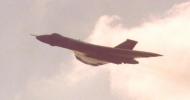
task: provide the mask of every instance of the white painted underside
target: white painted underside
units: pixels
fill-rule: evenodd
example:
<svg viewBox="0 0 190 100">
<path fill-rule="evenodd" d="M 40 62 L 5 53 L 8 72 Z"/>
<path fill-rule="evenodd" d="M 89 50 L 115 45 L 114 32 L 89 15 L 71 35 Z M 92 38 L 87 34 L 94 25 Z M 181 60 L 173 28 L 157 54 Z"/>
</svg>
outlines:
<svg viewBox="0 0 190 100">
<path fill-rule="evenodd" d="M 108 63 L 108 62 L 100 60 L 86 56 L 86 54 L 78 51 L 74 51 L 75 55 L 76 56 L 82 60 L 82 61 L 86 63 L 95 65 L 100 64 L 104 64 Z"/>
</svg>

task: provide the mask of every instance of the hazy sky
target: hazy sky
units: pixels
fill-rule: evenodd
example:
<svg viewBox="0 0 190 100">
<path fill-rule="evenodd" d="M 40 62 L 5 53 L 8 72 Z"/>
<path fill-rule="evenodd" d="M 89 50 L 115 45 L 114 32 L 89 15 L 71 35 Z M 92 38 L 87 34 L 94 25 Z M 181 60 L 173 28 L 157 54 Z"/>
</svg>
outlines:
<svg viewBox="0 0 190 100">
<path fill-rule="evenodd" d="M 0 99 L 3 100 L 85 100 L 166 100 L 189 100 L 190 91 L 190 76 L 189 72 L 190 44 L 189 36 L 190 30 L 188 26 L 190 26 L 190 3 L 186 0 L 95 0 L 74 0 L 6 0 L 0 0 L 0 43 L 1 47 L 0 54 Z M 116 65 L 110 64 L 96 68 L 84 64 L 76 60 L 71 51 L 60 48 L 52 47 L 39 42 L 29 34 L 48 34 L 54 32 L 60 33 L 63 35 L 90 42 L 103 45 L 113 46 L 123 41 L 127 38 L 131 38 L 140 41 L 135 49 L 160 53 L 165 56 L 161 58 L 140 59 L 140 65 Z"/>
</svg>

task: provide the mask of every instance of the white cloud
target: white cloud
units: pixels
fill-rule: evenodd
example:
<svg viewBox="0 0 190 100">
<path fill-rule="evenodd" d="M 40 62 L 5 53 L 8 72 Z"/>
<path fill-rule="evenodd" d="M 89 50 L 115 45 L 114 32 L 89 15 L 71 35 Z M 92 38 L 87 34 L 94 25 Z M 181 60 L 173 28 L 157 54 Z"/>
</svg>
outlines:
<svg viewBox="0 0 190 100">
<path fill-rule="evenodd" d="M 128 37 L 140 41 L 136 49 L 150 51 L 163 54 L 165 56 L 158 58 L 144 59 L 140 60 L 140 64 L 134 66 L 130 65 L 126 65 L 118 66 L 121 68 L 115 68 L 111 70 L 112 83 L 112 87 L 113 91 L 119 95 L 122 99 L 130 98 L 129 97 L 133 100 L 177 100 L 180 98 L 183 100 L 188 100 L 190 94 L 189 87 L 190 80 L 188 77 L 190 76 L 189 71 L 189 63 L 188 59 L 190 58 L 190 39 L 189 41 L 190 31 L 189 27 L 190 25 L 190 6 L 189 8 L 190 3 L 186 3 L 174 6 L 163 18 L 153 18 L 151 21 L 143 23 L 141 26 L 135 28 L 129 29 L 124 29 L 119 25 L 114 27 L 108 25 L 103 32 L 107 32 L 103 34 L 101 33 L 96 30 L 97 33 L 93 34 L 91 37 L 95 37 L 94 40 L 95 42 L 97 40 L 103 42 L 112 42 L 107 44 L 112 44 L 119 43 L 124 40 L 124 38 Z M 110 24 L 114 18 L 114 17 L 109 18 L 101 17 L 106 19 L 103 21 L 108 24 L 107 20 L 110 19 Z M 99 31 L 103 30 L 99 28 Z"/>
<path fill-rule="evenodd" d="M 190 3 L 186 3 L 177 5 L 170 9 L 166 16 L 162 18 L 154 18 L 151 20 L 142 24 L 142 25 L 134 28 L 128 29 L 124 28 L 120 22 L 119 16 L 103 16 L 98 20 L 93 32 L 91 36 L 88 37 L 87 41 L 97 44 L 105 45 L 110 46 L 114 46 L 125 40 L 126 38 L 130 38 L 139 41 L 139 43 L 135 49 L 149 51 L 163 54 L 164 56 L 159 58 L 139 59 L 140 63 L 139 65 L 120 65 L 108 64 L 104 66 L 97 67 L 93 67 L 83 64 L 78 61 L 77 62 L 74 58 L 72 66 L 75 66 L 70 73 L 64 74 L 64 70 L 53 77 L 48 79 L 40 80 L 32 80 L 28 82 L 26 89 L 17 96 L 17 100 L 44 100 L 42 99 L 50 100 L 54 99 L 59 100 L 77 100 L 75 99 L 84 100 L 96 100 L 100 99 L 104 100 L 108 100 L 112 99 L 117 100 L 166 100 L 189 100 L 190 96 L 190 85 L 189 63 L 188 59 L 190 59 L 190 42 L 189 38 L 190 34 Z"/>
</svg>

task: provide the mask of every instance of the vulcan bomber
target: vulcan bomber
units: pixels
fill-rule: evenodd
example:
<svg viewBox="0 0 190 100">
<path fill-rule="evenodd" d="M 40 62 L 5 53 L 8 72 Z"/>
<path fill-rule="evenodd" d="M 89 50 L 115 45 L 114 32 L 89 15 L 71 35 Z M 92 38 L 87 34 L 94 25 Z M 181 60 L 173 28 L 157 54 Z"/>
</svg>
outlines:
<svg viewBox="0 0 190 100">
<path fill-rule="evenodd" d="M 51 33 L 53 34 L 35 36 L 37 40 L 50 45 L 50 46 L 54 46 L 68 49 L 72 50 L 74 52 L 76 59 L 86 64 L 92 65 L 95 66 L 103 65 L 109 63 L 120 64 L 124 63 L 131 64 L 136 64 L 140 63 L 135 59 L 138 58 L 157 57 L 162 55 L 156 53 L 141 51 L 133 50 L 135 46 L 137 43 L 137 41 L 129 39 L 114 47 L 109 47 L 92 44 L 66 37 L 61 35 L 57 33 Z"/>
</svg>

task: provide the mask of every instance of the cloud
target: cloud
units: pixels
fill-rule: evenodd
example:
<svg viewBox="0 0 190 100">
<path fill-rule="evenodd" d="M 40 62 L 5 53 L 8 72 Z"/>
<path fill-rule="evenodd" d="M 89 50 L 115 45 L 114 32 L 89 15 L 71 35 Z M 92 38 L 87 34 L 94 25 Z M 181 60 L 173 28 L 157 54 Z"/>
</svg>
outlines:
<svg viewBox="0 0 190 100">
<path fill-rule="evenodd" d="M 16 96 L 16 100 L 44 100 L 42 99 L 50 100 L 54 99 L 59 100 L 85 100 L 97 100 L 101 99 L 110 100 L 114 100 L 110 90 L 110 78 L 109 73 L 111 73 L 107 70 L 104 70 L 104 68 L 94 68 L 87 66 L 86 66 L 79 62 L 74 61 L 73 66 L 77 67 L 73 69 L 69 74 L 65 74 L 63 70 L 61 73 L 60 73 L 49 79 L 39 80 L 33 80 L 29 81 L 27 87 L 26 85 L 26 90 Z"/>
<path fill-rule="evenodd" d="M 176 5 L 167 12 L 164 17 L 161 18 L 157 17 L 153 17 L 147 22 L 142 23 L 140 26 L 133 28 L 129 29 L 123 28 L 121 24 L 113 26 L 112 25 L 113 20 L 118 20 L 118 18 L 114 16 L 111 17 L 107 16 L 103 16 L 100 20 L 104 21 L 99 22 L 95 29 L 95 33 L 90 36 L 90 38 L 93 42 L 97 42 L 100 44 L 108 44 L 109 46 L 113 46 L 125 40 L 126 37 L 140 41 L 136 48 L 138 50 L 143 50 L 150 51 L 163 54 L 164 56 L 159 58 L 143 59 L 139 59 L 141 64 L 137 65 L 123 65 L 118 67 L 111 70 L 111 76 L 112 90 L 122 99 L 130 98 L 133 100 L 171 100 L 176 99 L 176 100 L 180 98 L 184 100 L 188 100 L 190 91 L 189 92 L 190 87 L 189 85 L 190 81 L 189 76 L 190 76 L 189 71 L 189 63 L 188 59 L 190 58 L 190 42 L 189 37 L 190 29 L 187 27 L 190 26 L 190 19 L 189 21 L 190 13 L 190 6 L 189 8 L 190 3 L 185 3 Z M 96 29 L 99 25 L 101 28 Z"/>
<path fill-rule="evenodd" d="M 190 59 L 190 42 L 189 38 L 190 30 L 190 2 L 176 5 L 167 12 L 164 17 L 153 17 L 149 20 L 136 27 L 128 29 L 121 25 L 122 20 L 117 16 L 108 16 L 104 15 L 98 20 L 92 33 L 86 40 L 92 43 L 102 45 L 110 46 L 114 46 L 125 40 L 127 38 L 134 39 L 140 42 L 135 49 L 138 50 L 149 51 L 159 53 L 165 56 L 158 58 L 142 59 L 138 59 L 141 63 L 138 65 L 130 65 L 126 64 L 120 65 L 108 64 L 103 66 L 97 67 L 92 67 L 84 64 L 80 62 L 75 59 L 72 60 L 72 64 L 69 66 L 74 66 L 70 72 L 65 74 L 63 69 L 60 74 L 58 73 L 48 79 L 40 80 L 30 80 L 27 85 L 24 91 L 23 91 L 15 97 L 18 100 L 44 100 L 42 99 L 50 100 L 54 99 L 59 100 L 77 100 L 75 99 L 84 100 L 96 100 L 100 99 L 105 100 L 172 100 L 189 100 L 190 96 L 190 81 L 189 76 L 190 78 L 189 69 L 190 71 L 189 63 L 188 59 Z"/>
</svg>

